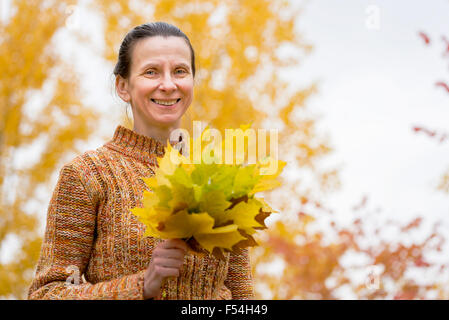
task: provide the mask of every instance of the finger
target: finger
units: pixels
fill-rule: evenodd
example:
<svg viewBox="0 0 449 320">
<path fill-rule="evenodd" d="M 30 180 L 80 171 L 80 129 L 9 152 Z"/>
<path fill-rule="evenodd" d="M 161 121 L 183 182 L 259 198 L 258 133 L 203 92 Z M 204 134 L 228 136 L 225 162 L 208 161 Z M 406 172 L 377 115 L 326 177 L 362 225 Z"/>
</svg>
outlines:
<svg viewBox="0 0 449 320">
<path fill-rule="evenodd" d="M 179 268 L 183 265 L 184 261 L 179 259 L 175 259 L 160 257 L 158 257 L 154 259 L 154 264 L 157 266 L 169 268 Z"/>
<path fill-rule="evenodd" d="M 176 259 L 183 260 L 186 254 L 186 252 L 181 249 L 177 248 L 171 248 L 167 249 L 163 248 L 161 248 L 159 249 L 153 253 L 153 256 L 157 257 L 170 258 Z"/>
<path fill-rule="evenodd" d="M 166 240 L 163 244 L 163 247 L 168 249 L 169 248 L 175 248 L 183 250 L 187 253 L 188 247 L 184 240 L 178 239 L 168 239 L 170 240 Z"/>
<path fill-rule="evenodd" d="M 175 277 L 179 276 L 180 272 L 179 269 L 175 268 L 165 267 L 160 266 L 156 266 L 155 268 L 155 272 L 161 277 L 165 278 L 166 277 L 175 276 Z"/>
<path fill-rule="evenodd" d="M 167 248 L 177 248 L 182 249 L 185 251 L 189 250 L 188 249 L 188 246 L 186 242 L 184 240 L 180 239 L 169 239 L 166 244 L 167 246 Z"/>
</svg>

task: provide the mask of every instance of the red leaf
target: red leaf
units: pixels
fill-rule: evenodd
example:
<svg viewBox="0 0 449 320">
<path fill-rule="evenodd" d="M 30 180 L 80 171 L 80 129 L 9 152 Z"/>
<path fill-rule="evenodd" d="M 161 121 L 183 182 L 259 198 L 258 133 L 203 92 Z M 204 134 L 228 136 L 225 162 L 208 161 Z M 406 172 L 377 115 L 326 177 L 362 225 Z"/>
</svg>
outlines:
<svg viewBox="0 0 449 320">
<path fill-rule="evenodd" d="M 449 86 L 444 82 L 440 81 L 438 82 L 434 85 L 439 86 L 440 86 L 444 88 L 448 93 L 449 91 Z"/>
<path fill-rule="evenodd" d="M 420 32 L 418 33 L 420 37 L 424 40 L 424 41 L 427 46 L 430 42 L 430 39 L 427 34 L 424 33 L 424 32 Z"/>
</svg>

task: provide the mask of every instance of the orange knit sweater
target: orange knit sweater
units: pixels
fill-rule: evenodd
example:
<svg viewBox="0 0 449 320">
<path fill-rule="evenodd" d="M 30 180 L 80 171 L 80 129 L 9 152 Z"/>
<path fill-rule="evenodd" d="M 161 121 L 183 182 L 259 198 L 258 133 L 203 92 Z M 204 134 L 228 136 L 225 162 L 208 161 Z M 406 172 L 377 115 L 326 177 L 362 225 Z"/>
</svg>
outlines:
<svg viewBox="0 0 449 320">
<path fill-rule="evenodd" d="M 142 205 L 141 198 L 146 185 L 139 178 L 153 174 L 157 156 L 162 156 L 164 152 L 163 146 L 160 142 L 119 125 L 114 134 L 113 139 L 94 151 L 88 151 L 63 166 L 55 189 L 48 208 L 47 225 L 34 280 L 29 288 L 28 299 L 143 299 L 143 278 L 145 270 L 150 262 L 154 246 L 162 240 L 143 236 L 145 228 L 129 210 L 134 207 Z M 244 250 L 241 255 L 226 253 L 226 261 L 218 260 L 212 256 L 199 256 L 187 252 L 181 274 L 177 277 L 169 277 L 164 283 L 157 299 L 254 299 L 251 269 L 248 251 Z M 77 283 L 80 275 L 83 279 Z"/>
</svg>

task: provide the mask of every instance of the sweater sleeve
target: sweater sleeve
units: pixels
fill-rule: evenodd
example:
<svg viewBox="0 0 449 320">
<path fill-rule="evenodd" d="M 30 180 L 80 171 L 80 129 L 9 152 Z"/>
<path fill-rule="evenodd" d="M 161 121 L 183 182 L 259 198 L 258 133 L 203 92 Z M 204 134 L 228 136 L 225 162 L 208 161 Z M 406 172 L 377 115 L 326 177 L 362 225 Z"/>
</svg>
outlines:
<svg viewBox="0 0 449 320">
<path fill-rule="evenodd" d="M 253 280 L 251 267 L 250 260 L 249 251 L 246 247 L 245 249 L 243 249 L 241 254 L 237 254 L 231 253 L 229 262 L 228 271 L 227 277 L 224 283 L 230 290 L 232 294 L 232 299 L 237 300 L 249 300 L 254 299 L 254 295 Z"/>
<path fill-rule="evenodd" d="M 28 292 L 28 299 L 143 299 L 143 279 L 145 270 L 108 281 L 93 284 L 88 282 L 81 283 L 80 276 L 85 272 L 93 246 L 96 222 L 96 207 L 94 198 L 86 191 L 79 174 L 72 164 L 67 164 L 62 169 L 48 208 L 46 230 L 35 275 Z"/>
</svg>

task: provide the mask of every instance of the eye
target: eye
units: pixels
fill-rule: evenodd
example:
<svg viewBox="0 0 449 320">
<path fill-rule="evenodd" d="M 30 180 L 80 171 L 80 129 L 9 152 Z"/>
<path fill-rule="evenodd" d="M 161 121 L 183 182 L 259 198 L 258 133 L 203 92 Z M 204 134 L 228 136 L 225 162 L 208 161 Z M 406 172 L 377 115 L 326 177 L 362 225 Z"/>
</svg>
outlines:
<svg viewBox="0 0 449 320">
<path fill-rule="evenodd" d="M 185 73 L 187 72 L 183 69 L 178 69 L 174 72 L 178 73 L 180 71 L 181 73 Z"/>
<path fill-rule="evenodd" d="M 145 74 L 154 75 L 155 73 L 155 71 L 153 70 L 149 70 L 145 72 Z"/>
</svg>

